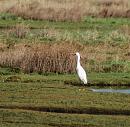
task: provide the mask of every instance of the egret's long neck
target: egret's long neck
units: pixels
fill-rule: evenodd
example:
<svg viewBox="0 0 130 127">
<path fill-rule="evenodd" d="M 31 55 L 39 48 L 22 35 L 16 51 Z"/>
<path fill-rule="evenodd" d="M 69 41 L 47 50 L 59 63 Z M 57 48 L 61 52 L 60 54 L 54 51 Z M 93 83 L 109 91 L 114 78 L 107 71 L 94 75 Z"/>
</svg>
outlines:
<svg viewBox="0 0 130 127">
<path fill-rule="evenodd" d="M 80 56 L 77 56 L 77 67 L 80 66 Z"/>
</svg>

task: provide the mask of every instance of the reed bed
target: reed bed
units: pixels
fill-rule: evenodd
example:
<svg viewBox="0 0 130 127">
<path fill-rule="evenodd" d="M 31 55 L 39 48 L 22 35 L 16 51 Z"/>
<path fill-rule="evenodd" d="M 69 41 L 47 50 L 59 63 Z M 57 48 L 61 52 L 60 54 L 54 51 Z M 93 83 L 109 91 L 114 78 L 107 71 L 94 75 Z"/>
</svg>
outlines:
<svg viewBox="0 0 130 127">
<path fill-rule="evenodd" d="M 130 72 L 129 64 L 130 66 L 129 57 L 129 49 L 130 45 L 128 44 L 123 45 L 119 46 L 115 45 L 115 46 L 108 43 L 92 45 L 84 45 L 79 43 L 73 42 L 67 42 L 61 43 L 63 42 L 57 43 L 59 42 L 51 44 L 50 43 L 42 44 L 38 43 L 30 44 L 23 44 L 23 43 L 11 45 L 7 45 L 1 44 L 0 51 L 0 66 L 3 67 L 8 67 L 18 69 L 25 72 L 26 73 L 38 72 L 39 73 L 74 73 L 76 65 L 75 57 L 71 54 L 79 51 L 81 55 L 81 63 L 84 68 L 89 72 Z"/>
<path fill-rule="evenodd" d="M 0 65 L 5 67 L 18 68 L 21 70 L 22 70 L 27 73 L 35 72 L 42 73 L 56 72 L 57 73 L 70 73 L 74 72 L 74 62 L 75 60 L 71 57 L 70 53 L 74 52 L 74 48 L 66 45 L 65 46 L 58 44 L 60 45 L 55 44 L 55 45 L 38 44 L 30 45 L 23 44 L 19 44 L 17 45 L 16 45 L 4 48 L 0 53 Z"/>
<path fill-rule="evenodd" d="M 104 17 L 130 17 L 130 4 L 129 0 L 85 0 L 62 0 L 13 0 L 5 1 L 7 0 L 3 1 L 0 1 L 0 8 L 1 6 L 0 12 L 9 12 L 21 17 L 29 19 L 44 19 L 54 21 L 79 21 L 83 19 L 87 16 Z"/>
</svg>

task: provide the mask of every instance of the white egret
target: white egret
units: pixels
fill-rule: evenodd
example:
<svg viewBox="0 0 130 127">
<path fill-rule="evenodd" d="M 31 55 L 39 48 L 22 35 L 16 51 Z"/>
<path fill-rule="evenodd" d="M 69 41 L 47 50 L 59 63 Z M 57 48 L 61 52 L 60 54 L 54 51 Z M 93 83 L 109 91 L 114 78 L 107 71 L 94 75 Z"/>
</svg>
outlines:
<svg viewBox="0 0 130 127">
<path fill-rule="evenodd" d="M 85 71 L 81 65 L 80 62 L 80 55 L 77 51 L 76 54 L 76 58 L 77 64 L 76 69 L 79 79 L 85 84 L 87 84 L 87 76 Z"/>
</svg>

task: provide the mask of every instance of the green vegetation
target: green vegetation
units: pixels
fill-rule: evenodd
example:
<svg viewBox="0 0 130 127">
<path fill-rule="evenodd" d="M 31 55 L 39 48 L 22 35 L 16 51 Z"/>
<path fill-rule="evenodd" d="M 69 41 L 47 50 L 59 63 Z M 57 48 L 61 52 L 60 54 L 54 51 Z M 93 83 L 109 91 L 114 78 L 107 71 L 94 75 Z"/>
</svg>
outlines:
<svg viewBox="0 0 130 127">
<path fill-rule="evenodd" d="M 26 111 L 12 110 L 0 110 L 0 116 L 1 126 L 6 127 L 13 127 L 17 126 L 28 127 L 28 126 L 35 127 L 52 127 L 54 126 L 59 127 L 63 126 L 62 127 L 66 126 L 69 127 L 101 127 L 99 126 L 106 127 L 113 127 L 117 126 L 124 127 L 129 127 L 130 125 L 130 117 L 128 116 L 115 116 L 109 115 L 111 116 L 99 115 L 92 115 L 74 114 L 50 113 L 46 113 Z"/>
<path fill-rule="evenodd" d="M 100 29 L 106 31 L 111 30 L 117 28 L 118 30 L 119 26 L 124 25 L 130 25 L 130 23 L 129 18 L 97 18 L 87 17 L 82 20 L 83 21 L 76 22 L 72 22 L 68 21 L 64 22 L 60 21 L 57 22 L 45 20 L 38 20 L 24 19 L 21 17 L 16 17 L 15 15 L 8 13 L 1 13 L 0 16 L 0 27 L 11 27 L 15 25 L 17 23 L 19 23 L 24 22 L 25 24 L 30 26 L 30 28 L 38 28 L 36 29 L 41 28 L 43 28 L 48 27 L 46 28 L 68 29 L 68 30 L 75 29 L 90 29 L 88 28 L 92 29 L 95 28 Z"/>
<path fill-rule="evenodd" d="M 127 43 L 129 43 L 130 38 L 129 37 L 130 26 L 130 22 L 128 18 L 123 19 L 121 18 L 98 18 L 86 17 L 83 21 L 75 22 L 68 22 L 70 21 L 62 22 L 58 22 L 43 20 L 45 21 L 39 20 L 27 20 L 20 18 L 22 17 L 17 17 L 11 14 L 6 13 L 4 14 L 2 13 L 0 17 L 1 17 L 0 24 L 0 28 L 3 28 L 1 33 L 1 40 L 3 37 L 4 42 L 8 42 L 12 41 L 16 42 L 25 41 L 30 42 L 34 41 L 43 42 L 49 42 L 68 41 L 72 41 L 79 42 L 85 44 L 91 44 L 106 43 L 110 43 L 114 45 L 116 43 L 122 44 Z M 15 29 L 19 30 L 21 33 L 24 29 L 18 28 L 14 26 L 18 26 L 18 24 L 22 24 L 24 25 L 26 30 L 26 25 L 30 29 L 26 37 L 22 38 L 22 40 L 18 37 L 11 33 L 15 33 Z M 9 28 L 4 31 L 4 28 Z"/>
<path fill-rule="evenodd" d="M 109 93 L 93 93 L 90 89 L 90 87 L 79 85 L 75 86 L 72 82 L 78 82 L 76 75 L 65 75 L 51 74 L 45 75 L 33 74 L 22 74 L 21 72 L 17 73 L 12 70 L 5 69 L 1 70 L 0 83 L 0 94 L 1 98 L 0 103 L 0 121 L 2 126 L 14 126 L 12 127 L 19 126 L 39 126 L 39 127 L 43 125 L 48 126 L 81 126 L 94 126 L 115 127 L 113 126 L 129 127 L 130 123 L 130 116 L 124 116 L 130 114 L 130 110 L 129 109 L 130 105 L 129 100 L 129 94 Z M 125 82 L 129 83 L 130 75 L 128 74 L 119 74 L 113 73 L 111 74 L 88 74 L 90 82 L 101 82 L 106 81 L 110 83 L 118 81 L 117 79 L 119 78 L 126 81 Z M 65 84 L 65 80 L 71 83 L 69 84 Z"/>
<path fill-rule="evenodd" d="M 24 19 L 8 13 L 3 13 L 5 14 L 1 14 L 0 27 L 2 28 L 0 34 L 0 40 L 1 44 L 6 44 L 6 46 L 1 46 L 0 50 L 4 55 L 4 57 L 7 52 L 7 48 L 9 53 L 11 48 L 15 47 L 15 45 L 20 43 L 27 45 L 32 48 L 32 44 L 35 50 L 38 44 L 45 44 L 52 45 L 59 44 L 63 44 L 66 50 L 69 44 L 72 50 L 73 51 L 79 51 L 84 57 L 84 67 L 87 71 L 92 72 L 104 73 L 111 72 L 130 72 L 129 51 L 129 45 L 130 39 L 129 35 L 130 31 L 130 20 L 127 18 L 99 18 L 85 17 L 82 21 L 76 22 L 72 22 L 68 21 L 64 22 L 59 21 L 57 22 L 44 20 L 38 20 Z M 44 49 L 44 45 L 40 46 Z M 1 65 L 6 67 L 9 65 Z M 48 48 L 48 52 L 50 52 L 51 52 Z M 20 49 L 22 47 L 18 46 Z M 15 52 L 17 50 L 14 50 L 14 54 Z M 66 47 L 65 45 L 66 42 Z"/>
<path fill-rule="evenodd" d="M 126 127 L 130 127 L 130 109 L 129 94 L 111 93 L 93 93 L 90 88 L 97 87 L 114 87 L 115 89 L 119 86 L 125 88 L 130 86 L 130 64 L 129 57 L 130 53 L 129 48 L 130 36 L 129 38 L 130 28 L 130 21 L 126 18 L 97 18 L 87 17 L 78 22 L 72 22 L 68 21 L 64 22 L 58 21 L 58 22 L 43 20 L 45 21 L 40 20 L 24 19 L 8 13 L 0 14 L 0 82 L 0 94 L 1 98 L 0 103 L 0 122 L 2 127 L 13 127 L 20 126 L 24 127 L 31 126 L 37 126 L 42 127 L 43 125 L 49 127 L 53 126 L 64 127 L 116 127 L 114 126 Z M 83 57 L 81 60 L 85 69 L 87 70 L 88 80 L 89 81 L 88 86 L 82 86 L 78 80 L 77 76 L 74 72 L 75 66 L 74 58 L 69 57 L 70 54 L 75 51 L 79 51 Z"/>
<path fill-rule="evenodd" d="M 77 74 L 73 73 L 74 74 L 67 74 L 49 73 L 39 73 L 41 74 L 35 73 L 25 74 L 18 69 L 4 68 L 0 68 L 0 78 L 2 83 L 5 82 L 5 83 L 12 82 L 17 82 L 21 83 L 32 82 L 32 83 L 39 82 L 45 82 L 45 83 L 49 82 L 53 84 L 53 82 L 58 82 L 56 83 L 62 82 L 67 85 L 81 86 L 79 85 L 81 85 L 78 79 Z M 88 86 L 98 86 L 99 84 L 99 87 L 104 86 L 104 87 L 109 86 L 107 87 L 111 86 L 115 87 L 122 86 L 126 86 L 126 87 L 130 85 L 130 74 L 128 73 L 88 73 Z"/>
</svg>

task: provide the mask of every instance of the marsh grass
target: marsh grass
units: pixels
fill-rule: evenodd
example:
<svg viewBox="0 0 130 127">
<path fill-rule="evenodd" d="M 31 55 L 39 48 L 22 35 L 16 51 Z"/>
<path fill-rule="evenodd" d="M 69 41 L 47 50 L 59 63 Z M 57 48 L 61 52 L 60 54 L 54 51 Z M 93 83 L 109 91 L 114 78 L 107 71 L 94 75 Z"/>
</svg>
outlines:
<svg viewBox="0 0 130 127">
<path fill-rule="evenodd" d="M 130 72 L 130 65 L 129 61 L 130 47 L 129 43 L 130 39 L 129 34 L 129 23 L 130 23 L 128 19 L 120 19 L 112 18 L 106 19 L 90 17 L 81 22 L 58 22 L 42 21 L 26 20 L 22 19 L 18 20 L 1 20 L 0 25 L 3 29 L 1 31 L 0 35 L 1 39 L 0 48 L 0 65 L 3 67 L 8 67 L 18 69 L 27 73 L 31 72 L 46 73 L 71 73 L 75 72 L 75 57 L 70 56 L 71 52 L 75 53 L 76 51 L 80 52 L 82 57 L 81 61 L 82 65 L 86 70 L 88 72 Z"/>
<path fill-rule="evenodd" d="M 44 19 L 52 21 L 78 21 L 82 20 L 85 16 L 107 17 L 130 17 L 130 4 L 128 0 L 113 0 L 115 1 L 109 0 L 98 0 L 100 1 L 92 0 L 93 1 L 87 0 L 89 1 L 83 0 L 80 1 L 76 0 L 65 0 L 61 2 L 62 1 L 54 0 L 48 0 L 50 1 L 44 0 L 37 0 L 39 1 L 33 0 L 34 1 L 27 0 L 19 1 L 15 0 L 12 2 L 11 0 L 9 1 L 4 1 L 6 2 L 1 1 L 0 4 L 2 7 L 0 11 L 3 12 L 10 12 L 18 16 L 19 16 L 30 19 Z"/>
<path fill-rule="evenodd" d="M 16 36 L 18 38 L 25 38 L 29 32 L 29 27 L 26 25 L 22 23 L 20 24 L 15 25 L 11 32 L 12 33 L 16 34 L 13 36 Z"/>
<path fill-rule="evenodd" d="M 112 44 L 123 43 L 129 43 L 130 38 L 129 35 L 129 25 L 130 23 L 128 19 L 124 19 L 118 18 L 119 19 L 113 18 L 107 19 L 87 17 L 84 21 L 75 23 L 73 22 L 54 22 L 44 21 L 24 20 L 1 20 L 0 25 L 3 29 L 3 31 L 5 27 L 9 29 L 5 29 L 5 32 L 1 32 L 0 35 L 4 37 L 4 41 L 10 41 L 21 42 L 22 39 L 27 39 L 23 41 L 27 41 L 34 42 L 32 41 L 47 42 L 56 42 L 60 41 L 79 42 L 85 44 L 91 44 L 109 42 Z"/>
<path fill-rule="evenodd" d="M 28 24 L 22 23 L 18 23 L 10 28 L 5 30 L 5 32 L 1 33 L 1 37 L 2 36 L 6 39 L 3 39 L 6 43 L 10 43 L 10 41 L 21 42 L 23 38 L 24 39 L 26 39 L 23 41 L 28 41 L 33 42 L 31 41 L 48 42 L 58 42 L 62 41 L 73 42 L 79 42 L 83 44 L 95 44 L 108 42 L 115 45 L 116 44 L 130 43 L 129 42 L 130 39 L 129 34 L 129 25 L 119 25 L 119 28 L 114 30 L 113 29 L 115 28 L 112 28 L 112 30 L 109 30 L 109 28 L 107 28 L 104 30 L 101 28 L 95 28 L 89 29 L 91 28 L 75 29 L 69 30 L 72 28 L 62 28 L 63 27 L 61 26 L 55 26 L 57 27 L 61 27 L 61 28 L 53 28 L 54 26 L 51 28 L 47 26 L 42 27 L 44 28 L 36 29 L 31 29 Z M 98 25 L 103 27 L 103 25 L 100 24 Z M 81 26 L 82 28 L 82 24 L 81 22 Z M 105 25 L 105 27 L 109 27 L 107 26 Z M 78 25 L 80 25 L 79 23 Z M 2 38 L 0 39 L 2 40 Z M 40 24 L 39 25 L 40 27 Z"/>
<path fill-rule="evenodd" d="M 70 45 L 66 45 L 62 43 L 63 44 L 57 44 L 51 45 L 43 44 L 27 45 L 21 44 L 8 47 L 1 52 L 0 58 L 1 60 L 0 65 L 2 66 L 14 68 L 19 68 L 25 72 L 29 72 L 27 73 L 34 72 L 40 72 L 38 73 L 47 72 L 66 73 L 66 72 L 70 73 L 74 72 L 74 60 L 71 56 L 70 54 L 74 52 L 76 50 Z"/>
<path fill-rule="evenodd" d="M 117 45 L 116 44 L 114 49 L 113 50 L 113 45 L 109 44 L 110 43 L 91 45 L 84 45 L 80 43 L 71 42 L 57 43 L 59 42 L 51 44 L 49 43 L 44 44 L 36 43 L 26 44 L 28 43 L 22 44 L 23 43 L 17 44 L 11 44 L 3 45 L 3 47 L 1 47 L 0 56 L 0 66 L 3 67 L 8 67 L 20 70 L 25 72 L 28 73 L 36 72 L 41 73 L 74 73 L 76 65 L 75 56 L 74 56 L 70 54 L 77 52 L 78 50 L 81 54 L 81 63 L 83 67 L 88 71 L 86 72 L 129 72 L 130 70 L 129 55 L 127 55 L 129 51 L 129 47 L 126 51 L 127 46 L 128 48 L 130 44 L 120 45 L 122 46 Z"/>
<path fill-rule="evenodd" d="M 67 126 L 68 127 L 84 127 L 88 126 L 91 127 L 104 126 L 109 127 L 122 126 L 129 127 L 130 123 L 129 122 L 130 120 L 129 116 L 115 116 L 109 115 L 111 116 L 101 115 L 96 115 L 72 114 L 54 113 L 47 113 L 35 112 L 18 110 L 14 109 L 14 110 L 7 109 L 9 110 L 2 110 L 1 108 L 0 113 L 1 118 L 3 116 L 5 117 L 2 119 L 0 119 L 2 127 L 3 126 L 10 127 L 14 127 L 21 126 L 26 127 L 30 126 L 33 127 L 37 126 L 42 127 L 50 127 L 54 126 L 61 127 L 61 126 L 63 127 Z"/>
<path fill-rule="evenodd" d="M 126 115 L 130 113 L 129 106 L 130 105 L 129 100 L 129 95 L 127 94 L 123 94 L 115 93 L 111 94 L 107 93 L 93 93 L 89 88 L 89 87 L 81 85 L 79 86 L 75 86 L 71 84 L 64 84 L 64 80 L 65 81 L 69 80 L 76 81 L 76 75 L 49 75 L 47 76 L 35 74 L 31 75 L 18 74 L 14 76 L 7 75 L 0 78 L 2 79 L 3 77 L 3 83 L 1 80 L 0 84 L 1 98 L 1 103 L 0 108 L 11 109 L 16 109 L 14 108 L 20 109 L 20 106 L 22 110 L 41 111 L 52 112 L 67 113 L 75 113 L 80 114 L 80 113 L 84 114 L 88 113 L 93 114 L 114 114 L 118 115 L 119 114 Z M 96 73 L 89 76 L 89 78 L 91 78 L 95 80 L 96 81 L 103 81 L 107 78 L 108 82 L 111 82 L 110 79 L 114 79 L 111 81 L 114 81 L 120 77 L 124 79 L 127 79 L 123 76 L 128 76 L 128 80 L 129 80 L 129 75 L 127 74 L 116 73 L 108 74 L 100 74 Z M 83 87 L 86 90 L 82 91 Z M 92 77 L 95 76 L 94 78 Z M 129 83 L 128 81 L 126 82 Z M 123 109 L 121 108 L 124 107 Z"/>
<path fill-rule="evenodd" d="M 45 125 L 62 126 L 78 127 L 91 126 L 106 126 L 110 127 L 121 126 L 129 127 L 130 123 L 129 117 L 128 113 L 130 113 L 129 106 L 130 106 L 129 99 L 129 94 L 123 94 L 115 93 L 111 94 L 107 93 L 94 93 L 88 89 L 90 88 L 80 85 L 81 86 L 76 86 L 72 84 L 64 84 L 64 81 L 78 82 L 76 75 L 65 75 L 53 74 L 48 76 L 36 74 L 37 73 L 31 74 L 20 74 L 14 73 L 10 74 L 5 73 L 9 69 L 6 69 L 4 73 L 6 75 L 0 75 L 0 94 L 1 98 L 0 111 L 0 117 L 1 125 L 6 126 L 14 127 L 19 125 L 24 127 L 31 126 L 47 126 Z M 90 73 L 89 76 L 89 81 L 96 84 L 101 82 L 107 83 L 107 82 L 112 84 L 120 82 L 125 81 L 129 84 L 130 79 L 130 75 L 127 73 Z M 86 90 L 82 91 L 82 89 L 83 88 Z M 91 114 L 85 114 L 89 112 Z M 113 115 L 107 115 L 109 114 L 115 114 Z"/>
</svg>

